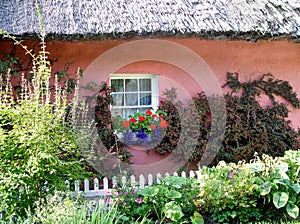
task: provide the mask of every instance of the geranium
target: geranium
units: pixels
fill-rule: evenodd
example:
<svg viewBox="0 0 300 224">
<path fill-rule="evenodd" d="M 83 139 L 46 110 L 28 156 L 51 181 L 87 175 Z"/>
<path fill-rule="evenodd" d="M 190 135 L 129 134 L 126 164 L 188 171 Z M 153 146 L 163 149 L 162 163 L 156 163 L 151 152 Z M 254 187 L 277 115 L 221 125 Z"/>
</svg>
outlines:
<svg viewBox="0 0 300 224">
<path fill-rule="evenodd" d="M 158 142 L 162 140 L 163 134 L 165 130 L 168 126 L 168 124 L 164 118 L 167 114 L 165 112 L 158 110 L 154 113 L 148 109 L 145 113 L 134 112 L 134 115 L 129 115 L 127 120 L 123 118 L 117 113 L 113 120 L 113 127 L 115 131 L 119 138 L 128 145 L 138 144 L 145 145 L 155 142 Z"/>
</svg>

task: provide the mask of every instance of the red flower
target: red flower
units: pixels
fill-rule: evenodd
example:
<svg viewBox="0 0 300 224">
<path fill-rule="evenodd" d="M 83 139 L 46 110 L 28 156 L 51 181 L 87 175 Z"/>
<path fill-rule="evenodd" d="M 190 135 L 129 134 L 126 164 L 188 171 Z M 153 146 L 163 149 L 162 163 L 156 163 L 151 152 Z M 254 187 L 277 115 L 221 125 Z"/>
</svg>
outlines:
<svg viewBox="0 0 300 224">
<path fill-rule="evenodd" d="M 130 126 L 130 122 L 128 121 L 123 121 L 122 124 L 123 127 L 126 128 Z"/>
<path fill-rule="evenodd" d="M 138 121 L 134 118 L 130 118 L 130 122 L 133 122 L 134 123 Z"/>
<path fill-rule="evenodd" d="M 155 118 L 158 116 L 156 114 L 152 114 L 152 117 Z"/>
<path fill-rule="evenodd" d="M 164 128 L 168 127 L 168 123 L 164 120 L 163 119 L 160 123 L 160 127 Z"/>
<path fill-rule="evenodd" d="M 155 130 L 156 129 L 156 125 L 155 124 L 151 124 L 150 126 L 151 130 Z"/>
<path fill-rule="evenodd" d="M 146 119 L 144 116 L 139 116 L 139 121 L 142 122 Z"/>
<path fill-rule="evenodd" d="M 147 110 L 146 113 L 146 115 L 152 115 L 152 112 L 149 110 Z"/>
</svg>

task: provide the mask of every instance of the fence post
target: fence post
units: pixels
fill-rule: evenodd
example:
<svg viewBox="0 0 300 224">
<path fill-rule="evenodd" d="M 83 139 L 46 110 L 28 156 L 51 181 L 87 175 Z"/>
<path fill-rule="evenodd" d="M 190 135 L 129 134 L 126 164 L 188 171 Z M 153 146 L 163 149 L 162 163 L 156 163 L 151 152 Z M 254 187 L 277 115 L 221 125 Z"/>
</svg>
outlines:
<svg viewBox="0 0 300 224">
<path fill-rule="evenodd" d="M 84 182 L 84 192 L 90 191 L 89 190 L 89 180 L 85 179 Z"/>
<path fill-rule="evenodd" d="M 99 180 L 100 179 L 96 178 L 94 180 L 94 188 L 95 192 L 97 190 L 99 190 Z"/>
</svg>

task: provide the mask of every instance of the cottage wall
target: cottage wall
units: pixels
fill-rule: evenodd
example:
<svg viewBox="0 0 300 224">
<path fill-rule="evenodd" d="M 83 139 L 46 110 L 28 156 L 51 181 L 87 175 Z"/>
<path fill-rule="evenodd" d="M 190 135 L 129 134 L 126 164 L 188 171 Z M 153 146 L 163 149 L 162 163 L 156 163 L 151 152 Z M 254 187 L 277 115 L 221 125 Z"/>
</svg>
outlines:
<svg viewBox="0 0 300 224">
<path fill-rule="evenodd" d="M 53 63 L 52 72 L 64 70 L 68 64 L 70 65 L 68 69 L 68 74 L 75 74 L 78 67 L 82 68 L 89 81 L 99 82 L 108 80 L 109 76 L 105 71 L 112 71 L 116 73 L 143 73 L 160 74 L 159 84 L 160 94 L 162 98 L 164 90 L 173 86 L 178 89 L 180 99 L 185 100 L 206 88 L 205 80 L 208 76 L 213 76 L 221 87 L 225 82 L 227 72 L 239 72 L 241 81 L 253 80 L 265 73 L 272 73 L 278 79 L 288 80 L 300 98 L 300 84 L 299 80 L 300 72 L 300 44 L 298 43 L 281 40 L 275 41 L 261 41 L 255 42 L 237 41 L 205 40 L 193 38 L 184 38 L 180 39 L 172 38 L 165 38 L 164 41 L 179 44 L 183 47 L 189 49 L 199 57 L 199 61 L 189 61 L 184 57 L 180 56 L 174 51 L 173 58 L 176 63 L 174 64 L 164 61 L 151 60 L 134 61 L 127 64 L 118 63 L 122 67 L 115 67 L 115 70 L 107 70 L 107 67 L 111 67 L 117 60 L 122 60 L 117 55 L 106 61 L 98 67 L 99 58 L 113 48 L 137 40 L 110 40 L 96 41 L 74 42 L 48 41 L 47 46 L 47 50 L 51 53 L 49 57 Z M 2 41 L 0 44 L 0 55 L 2 56 L 6 53 L 15 54 L 24 61 L 28 61 L 28 58 L 19 47 L 13 47 L 12 43 L 8 41 Z M 212 69 L 210 74 L 201 74 L 207 70 L 199 71 L 200 79 L 200 83 L 188 72 L 184 70 L 184 66 L 192 67 L 200 61 L 203 67 Z M 295 128 L 300 127 L 300 110 L 291 108 L 290 118 Z M 124 48 L 120 53 L 124 58 L 124 62 L 139 50 L 137 49 L 127 49 L 124 53 Z M 25 44 L 38 49 L 37 42 L 30 41 Z M 157 54 L 160 56 L 166 54 L 169 58 L 170 52 L 165 52 L 163 47 Z M 264 106 L 269 103 L 264 97 L 261 101 Z M 224 93 L 228 89 L 222 89 Z M 149 51 L 154 50 L 149 48 Z"/>
</svg>

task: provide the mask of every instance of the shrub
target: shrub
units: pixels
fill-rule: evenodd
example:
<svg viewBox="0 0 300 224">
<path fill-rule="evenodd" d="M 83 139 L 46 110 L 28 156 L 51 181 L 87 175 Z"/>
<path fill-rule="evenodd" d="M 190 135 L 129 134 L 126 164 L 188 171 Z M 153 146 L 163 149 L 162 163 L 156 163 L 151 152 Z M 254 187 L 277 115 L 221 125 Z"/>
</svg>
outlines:
<svg viewBox="0 0 300 224">
<path fill-rule="evenodd" d="M 299 217 L 299 207 L 300 203 L 299 196 L 300 189 L 299 174 L 300 167 L 299 158 L 300 150 L 296 151 L 288 150 L 283 157 L 272 157 L 265 154 L 260 159 L 258 156 L 249 163 L 239 162 L 238 164 L 221 162 L 216 166 L 210 168 L 206 167 L 199 171 L 199 197 L 195 201 L 199 213 L 205 216 L 208 214 L 214 220 L 220 223 L 245 223 L 271 220 L 279 223 L 283 220 L 293 220 Z"/>
<path fill-rule="evenodd" d="M 195 201 L 200 214 L 210 214 L 215 221 L 222 223 L 247 223 L 251 221 L 257 221 L 261 219 L 262 215 L 262 210 L 258 208 L 257 203 L 258 203 L 259 195 L 258 185 L 255 184 L 255 174 L 245 167 L 245 164 L 241 163 L 238 165 L 232 163 L 228 164 L 224 162 L 220 162 L 217 166 L 209 168 L 206 167 L 201 170 L 201 176 L 199 180 L 200 184 L 200 188 L 199 199 Z"/>
<path fill-rule="evenodd" d="M 4 81 L 0 75 L 0 211 L 5 215 L 5 219 L 24 215 L 27 209 L 34 211 L 35 207 L 35 201 L 40 200 L 46 202 L 47 195 L 52 193 L 56 190 L 64 190 L 66 186 L 64 181 L 67 179 L 78 178 L 84 175 L 85 165 L 82 159 L 76 135 L 70 121 L 68 108 L 72 107 L 72 101 L 68 101 L 66 91 L 61 88 L 56 78 L 55 89 L 51 90 L 50 86 L 51 70 L 50 64 L 46 57 L 49 53 L 45 50 L 46 46 L 44 40 L 45 36 L 45 32 L 41 31 L 41 49 L 37 56 L 19 41 L 7 34 L 3 35 L 14 40 L 16 44 L 21 45 L 32 58 L 33 65 L 32 70 L 32 80 L 28 81 L 23 77 L 19 94 L 14 94 L 10 78 L 10 73 L 9 68 Z"/>
<path fill-rule="evenodd" d="M 201 216 L 197 212 L 194 216 L 195 208 L 193 201 L 196 197 L 197 193 L 197 189 L 195 186 L 195 179 L 191 179 L 175 176 L 163 178 L 160 184 L 155 184 L 144 189 L 130 188 L 121 188 L 117 189 L 112 193 L 116 198 L 119 211 L 124 215 L 123 219 L 126 223 L 130 223 L 139 217 L 147 217 L 147 221 L 163 223 L 167 222 L 176 223 L 189 223 L 192 219 L 196 223 L 201 223 L 195 220 L 201 220 Z"/>
<path fill-rule="evenodd" d="M 263 209 L 265 216 L 273 220 L 277 220 L 282 218 L 286 215 L 291 218 L 296 219 L 299 215 L 300 197 L 299 199 L 300 187 L 299 171 L 300 169 L 300 151 L 286 151 L 284 157 L 275 157 L 275 158 L 265 155 L 261 158 L 256 158 L 254 162 L 249 165 L 256 176 L 256 183 L 259 187 L 261 198 L 261 203 L 260 204 Z M 280 215 L 278 215 L 278 210 L 280 211 Z"/>
</svg>

